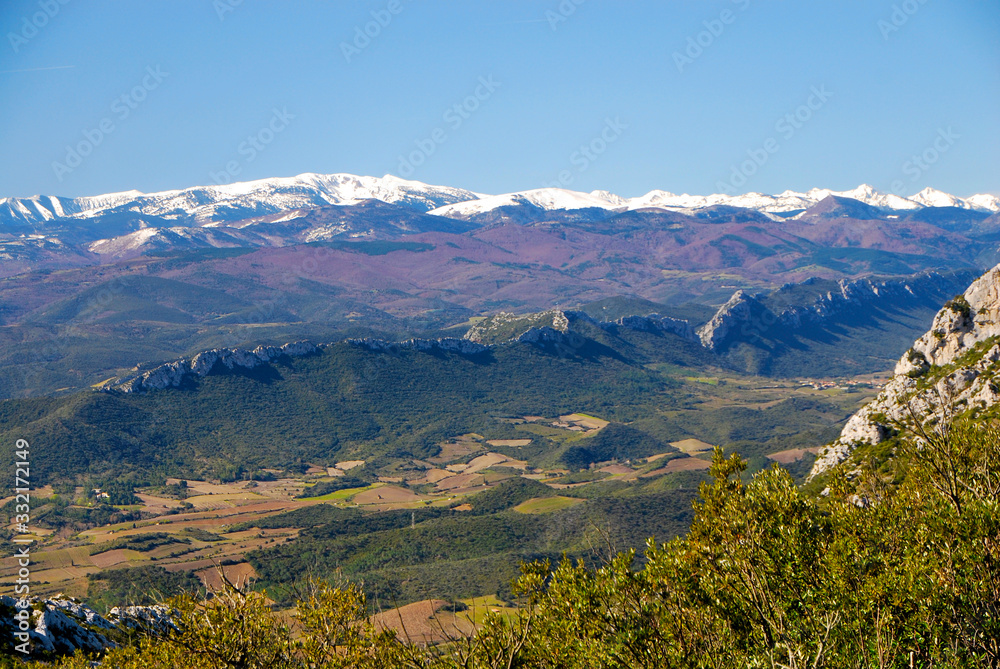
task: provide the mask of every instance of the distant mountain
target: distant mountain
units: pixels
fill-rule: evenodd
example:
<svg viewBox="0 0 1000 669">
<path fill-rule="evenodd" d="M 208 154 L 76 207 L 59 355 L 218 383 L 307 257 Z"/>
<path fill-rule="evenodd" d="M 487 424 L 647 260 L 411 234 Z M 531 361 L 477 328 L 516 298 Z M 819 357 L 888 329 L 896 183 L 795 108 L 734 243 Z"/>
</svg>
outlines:
<svg viewBox="0 0 1000 669">
<path fill-rule="evenodd" d="M 886 217 L 878 207 L 868 204 L 863 201 L 830 194 L 817 203 L 811 206 L 801 214 L 801 218 L 851 218 L 863 220 L 878 220 Z"/>
<path fill-rule="evenodd" d="M 879 192 L 866 184 L 847 192 L 815 189 L 802 193 L 689 196 L 658 190 L 636 198 L 625 198 L 606 191 L 578 192 L 552 187 L 499 195 L 483 195 L 457 188 L 430 185 L 391 177 L 304 174 L 292 177 L 143 194 L 136 190 L 82 198 L 41 197 L 0 199 L 0 258 L 15 261 L 0 269 L 0 277 L 14 274 L 33 262 L 36 267 L 58 267 L 60 254 L 69 266 L 156 253 L 211 248 L 277 247 L 333 239 L 397 239 L 404 235 L 430 232 L 473 233 L 478 229 L 510 225 L 568 226 L 606 234 L 618 234 L 619 226 L 651 232 L 662 226 L 683 225 L 691 219 L 712 223 L 751 224 L 771 229 L 787 243 L 789 234 L 812 238 L 814 233 L 799 234 L 793 222 L 816 224 L 826 219 L 928 223 L 944 230 L 980 236 L 994 234 L 996 227 L 980 223 L 1000 210 L 1000 198 L 981 194 L 965 200 L 928 188 L 909 199 Z M 920 255 L 922 251 L 900 240 L 912 236 L 907 228 L 881 235 L 896 238 L 898 243 L 879 244 L 879 250 Z M 749 261 L 745 250 L 730 249 L 723 254 L 725 267 Z M 710 251 L 697 261 L 711 267 L 719 264 Z"/>
<path fill-rule="evenodd" d="M 428 232 L 464 233 L 479 227 L 466 222 L 423 214 L 406 206 L 368 198 L 356 204 L 334 205 L 291 210 L 225 223 L 212 222 L 200 227 L 188 226 L 154 227 L 143 228 L 121 236 L 97 240 L 86 245 L 87 250 L 100 256 L 102 261 L 167 251 L 187 250 L 196 248 L 279 247 L 304 243 L 328 241 L 335 238 L 344 238 L 356 241 L 398 239 L 403 236 Z"/>
<path fill-rule="evenodd" d="M 930 272 L 904 278 L 843 280 L 837 281 L 812 279 L 796 284 L 787 284 L 774 291 L 758 293 L 738 290 L 697 332 L 702 344 L 717 354 L 725 364 L 747 372 L 780 376 L 827 376 L 861 374 L 889 368 L 899 353 L 918 335 L 941 306 L 971 282 L 978 272 L 961 270 L 947 273 Z"/>
<path fill-rule="evenodd" d="M 626 208 L 628 200 L 604 191 L 596 191 L 590 194 L 554 188 L 544 188 L 487 197 L 448 205 L 432 210 L 430 214 L 453 218 L 470 219 L 479 214 L 503 208 L 519 207 L 546 210 L 569 210 L 595 208 L 600 209 Z"/>
<path fill-rule="evenodd" d="M 882 194 L 865 185 L 851 191 L 696 197 L 655 191 L 631 200 L 603 191 L 584 193 L 549 188 L 495 196 L 400 179 L 306 174 L 298 177 L 144 194 L 133 191 L 86 198 L 35 197 L 0 201 L 0 384 L 0 398 L 95 384 L 143 360 L 160 362 L 209 348 L 277 344 L 301 338 L 329 341 L 344 336 L 415 336 L 446 329 L 460 337 L 470 317 L 577 309 L 604 299 L 618 318 L 624 303 L 663 305 L 645 312 L 704 322 L 740 288 L 753 296 L 810 278 L 833 283 L 869 277 L 876 283 L 921 272 L 984 268 L 1000 261 L 1000 219 L 990 195 L 961 200 L 925 190 L 919 199 L 935 207 Z M 784 374 L 802 367 L 786 341 L 778 353 L 736 346 L 719 353 L 735 367 Z M 896 318 L 905 326 L 885 325 L 898 335 L 913 338 L 912 326 L 947 299 L 931 291 L 927 302 Z M 864 364 L 832 366 L 828 369 L 868 369 L 896 355 L 895 349 L 874 349 Z"/>
<path fill-rule="evenodd" d="M 451 218 L 471 219 L 476 215 L 502 208 L 520 207 L 560 210 L 595 208 L 619 211 L 650 208 L 685 211 L 720 205 L 784 215 L 805 210 L 831 195 L 856 200 L 880 209 L 898 211 L 944 206 L 991 212 L 1000 211 L 1000 198 L 985 193 L 962 199 L 928 187 L 910 198 L 880 192 L 866 184 L 845 192 L 816 188 L 804 193 L 786 191 L 778 195 L 751 193 L 739 195 L 677 195 L 659 189 L 631 199 L 601 190 L 586 193 L 554 188 L 544 188 L 497 195 L 485 195 L 459 188 L 424 184 L 387 175 L 381 178 L 343 174 L 323 175 L 308 173 L 292 177 L 196 187 L 145 194 L 135 190 L 88 197 L 72 198 L 38 195 L 29 198 L 0 198 L 0 228 L 36 227 L 57 219 L 85 219 L 129 212 L 135 215 L 162 217 L 178 225 L 202 225 L 213 222 L 238 220 L 296 209 L 334 205 L 350 205 L 373 199 Z"/>
<path fill-rule="evenodd" d="M 909 198 L 912 201 L 927 207 L 943 207 L 974 208 L 968 202 L 949 194 L 930 187 L 927 187 Z"/>
<path fill-rule="evenodd" d="M 296 209 L 334 204 L 349 205 L 372 199 L 425 211 L 451 203 L 475 199 L 481 196 L 465 189 L 436 186 L 401 179 L 388 175 L 382 178 L 344 174 L 322 175 L 308 173 L 288 178 L 275 178 L 221 185 L 205 186 L 147 194 L 131 191 L 94 197 L 64 198 L 45 196 L 0 199 L 0 226 L 35 225 L 62 218 L 90 218 L 117 212 L 127 211 L 168 218 L 187 225 L 197 225 L 215 221 L 236 220 Z"/>
<path fill-rule="evenodd" d="M 165 251 L 179 251 L 206 248 L 227 248 L 261 246 L 269 245 L 267 239 L 250 231 L 222 230 L 206 228 L 174 226 L 145 228 L 120 236 L 97 240 L 86 245 L 87 250 L 103 258 L 125 258 Z"/>
<path fill-rule="evenodd" d="M 1000 211 L 1000 199 L 992 195 L 976 195 L 966 199 L 959 198 L 929 188 L 910 198 L 881 192 L 869 185 L 865 184 L 851 190 L 843 191 L 815 188 L 805 193 L 786 191 L 778 195 L 751 193 L 739 195 L 676 195 L 667 191 L 655 190 L 639 197 L 626 198 L 604 191 L 584 193 L 552 188 L 538 189 L 485 197 L 475 200 L 446 205 L 429 213 L 437 215 L 473 220 L 484 213 L 499 209 L 509 210 L 514 207 L 559 210 L 598 208 L 620 211 L 626 210 L 661 209 L 691 213 L 693 211 L 720 205 L 753 210 L 782 218 L 802 212 L 829 197 L 854 200 L 883 211 L 907 211 L 929 206 L 933 207 L 944 206 L 990 212 Z"/>
</svg>

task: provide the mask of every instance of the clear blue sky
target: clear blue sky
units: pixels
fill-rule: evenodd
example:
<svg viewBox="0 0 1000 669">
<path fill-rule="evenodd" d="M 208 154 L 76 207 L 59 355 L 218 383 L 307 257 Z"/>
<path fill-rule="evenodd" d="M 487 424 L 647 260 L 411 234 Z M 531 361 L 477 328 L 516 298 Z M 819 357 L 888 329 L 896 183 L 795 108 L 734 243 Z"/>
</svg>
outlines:
<svg viewBox="0 0 1000 669">
<path fill-rule="evenodd" d="M 907 196 L 928 185 L 960 195 L 1000 191 L 1000 7 L 996 0 L 758 0 L 690 1 L 557 0 L 316 2 L 236 0 L 163 1 L 5 0 L 0 5 L 0 196 L 97 194 L 134 188 L 147 192 L 209 183 L 234 165 L 240 180 L 313 172 L 379 175 L 406 171 L 412 179 L 494 193 L 538 187 L 566 176 L 572 190 L 606 189 L 630 197 L 654 189 L 703 194 L 716 191 L 751 154 L 766 158 L 737 190 L 775 192 L 819 186 L 845 190 L 865 181 L 885 191 L 899 185 Z M 351 44 L 374 15 L 387 25 L 367 25 L 374 38 Z M 813 87 L 833 94 L 803 110 Z M 67 146 L 81 145 L 90 155 L 67 162 Z M 422 163 L 410 171 L 399 158 L 411 154 Z M 797 109 L 804 122 L 778 124 Z"/>
</svg>

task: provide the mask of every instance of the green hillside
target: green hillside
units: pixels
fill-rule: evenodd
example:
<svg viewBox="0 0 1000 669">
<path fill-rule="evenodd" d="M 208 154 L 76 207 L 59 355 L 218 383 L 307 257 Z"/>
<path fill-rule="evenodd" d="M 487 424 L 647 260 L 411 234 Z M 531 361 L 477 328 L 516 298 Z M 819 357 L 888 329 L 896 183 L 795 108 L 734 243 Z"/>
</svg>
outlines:
<svg viewBox="0 0 1000 669">
<path fill-rule="evenodd" d="M 583 412 L 618 423 L 636 423 L 638 451 L 595 440 L 597 459 L 646 456 L 666 441 L 694 437 L 720 445 L 735 442 L 816 446 L 812 439 L 838 425 L 861 398 L 817 396 L 805 401 L 778 391 L 778 404 L 762 408 L 738 408 L 739 385 L 715 386 L 687 381 L 704 370 L 702 349 L 671 334 L 625 331 L 611 335 L 596 327 L 593 338 L 577 336 L 571 346 L 516 344 L 496 347 L 476 355 L 404 349 L 382 352 L 347 343 L 328 346 L 315 356 L 279 359 L 276 363 L 248 371 L 209 375 L 183 388 L 139 394 L 83 392 L 63 397 L 0 401 L 0 452 L 9 453 L 16 438 L 29 439 L 36 454 L 32 475 L 39 484 L 87 475 L 112 477 L 135 470 L 192 477 L 217 475 L 218 468 L 237 469 L 236 476 L 267 467 L 301 472 L 309 462 L 321 466 L 356 456 L 369 460 L 434 456 L 443 440 L 473 431 L 489 439 L 531 438 L 533 442 L 524 450 L 508 455 L 542 460 L 586 435 L 566 433 L 554 439 L 542 427 L 514 426 L 505 418 L 529 415 L 552 416 Z M 574 467 L 588 464 L 587 457 L 570 462 Z M 799 444 L 794 437 L 803 433 L 810 438 Z"/>
</svg>

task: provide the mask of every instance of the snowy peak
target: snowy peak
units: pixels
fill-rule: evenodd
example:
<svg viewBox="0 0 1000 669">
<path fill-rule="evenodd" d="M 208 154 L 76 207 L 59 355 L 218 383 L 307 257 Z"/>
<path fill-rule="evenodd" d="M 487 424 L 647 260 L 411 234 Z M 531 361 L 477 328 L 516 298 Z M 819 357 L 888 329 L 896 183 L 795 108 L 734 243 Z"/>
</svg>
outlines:
<svg viewBox="0 0 1000 669">
<path fill-rule="evenodd" d="M 768 195 L 753 192 L 735 196 L 716 194 L 704 196 L 683 194 L 677 195 L 661 190 L 654 190 L 642 196 L 630 199 L 628 203 L 628 209 L 658 208 L 670 210 L 683 211 L 721 205 L 753 209 L 761 212 L 772 213 L 802 210 L 814 204 L 801 194 L 789 191 L 777 196 Z"/>
<path fill-rule="evenodd" d="M 72 198 L 45 196 L 0 199 L 0 225 L 31 227 L 62 219 L 94 219 L 110 214 L 156 217 L 180 226 L 203 226 L 302 209 L 339 205 L 354 205 L 370 199 L 398 205 L 417 211 L 455 219 L 466 219 L 506 207 L 542 210 L 580 210 L 593 208 L 616 211 L 652 208 L 685 213 L 719 205 L 755 210 L 776 220 L 803 212 L 831 195 L 856 200 L 885 211 L 918 210 L 927 207 L 955 207 L 984 212 L 1000 212 L 1000 198 L 986 193 L 963 199 L 928 187 L 909 198 L 881 192 L 866 183 L 845 192 L 816 188 L 804 193 L 787 190 L 777 195 L 752 192 L 739 195 L 680 195 L 657 189 L 638 197 L 626 198 L 602 189 L 586 193 L 557 188 L 543 188 L 496 195 L 486 195 L 459 188 L 432 185 L 388 175 L 382 177 L 305 173 L 293 177 L 273 178 L 227 184 L 209 185 L 146 194 L 135 190 L 88 197 Z"/>
<path fill-rule="evenodd" d="M 595 190 L 591 191 L 590 195 L 599 199 L 602 199 L 617 205 L 623 205 L 627 204 L 627 200 L 624 198 L 606 190 Z"/>
<path fill-rule="evenodd" d="M 1000 199 L 990 195 L 976 195 L 966 200 L 929 188 L 910 198 L 882 192 L 867 184 L 863 184 L 853 189 L 844 191 L 816 188 L 804 193 L 787 190 L 777 195 L 752 192 L 739 195 L 714 194 L 708 195 L 679 195 L 663 190 L 654 190 L 639 197 L 625 198 L 604 190 L 597 190 L 587 193 L 551 188 L 538 189 L 491 196 L 444 206 L 428 212 L 435 215 L 457 218 L 468 218 L 504 207 L 527 206 L 548 210 L 568 210 L 594 207 L 611 210 L 659 209 L 687 213 L 700 209 L 722 205 L 755 210 L 780 220 L 775 214 L 787 216 L 807 210 L 830 196 L 855 200 L 880 210 L 895 211 L 917 210 L 926 207 L 958 207 L 983 211 L 1000 211 Z"/>
<path fill-rule="evenodd" d="M 568 210 L 592 208 L 609 209 L 623 208 L 627 201 L 621 197 L 605 191 L 595 191 L 591 194 L 555 188 L 542 188 L 525 191 L 485 197 L 478 199 L 444 206 L 430 211 L 429 214 L 447 217 L 464 218 L 491 211 L 503 207 L 524 205 L 546 210 Z"/>
<path fill-rule="evenodd" d="M 811 189 L 805 196 L 818 202 L 831 195 L 839 197 L 850 198 L 881 209 L 896 210 L 920 209 L 923 205 L 910 199 L 896 195 L 883 193 L 868 184 L 862 184 L 854 189 L 845 191 L 834 191 L 827 189 Z"/>
<path fill-rule="evenodd" d="M 973 209 L 984 211 L 1000 212 L 1000 197 L 990 194 L 977 194 L 965 199 L 965 201 Z"/>
<path fill-rule="evenodd" d="M 928 207 L 947 207 L 970 208 L 970 205 L 962 199 L 930 187 L 927 187 L 908 199 Z"/>
<path fill-rule="evenodd" d="M 275 213 L 292 209 L 320 206 L 354 204 L 370 199 L 399 204 L 422 212 L 451 203 L 479 199 L 482 195 L 463 189 L 429 185 L 388 175 L 381 178 L 343 174 L 323 175 L 308 173 L 288 178 L 272 178 L 246 182 L 196 187 L 145 194 L 136 190 L 93 197 L 65 198 L 40 196 L 0 199 L 0 224 L 30 225 L 60 218 L 90 218 L 121 210 L 197 224 Z"/>
</svg>

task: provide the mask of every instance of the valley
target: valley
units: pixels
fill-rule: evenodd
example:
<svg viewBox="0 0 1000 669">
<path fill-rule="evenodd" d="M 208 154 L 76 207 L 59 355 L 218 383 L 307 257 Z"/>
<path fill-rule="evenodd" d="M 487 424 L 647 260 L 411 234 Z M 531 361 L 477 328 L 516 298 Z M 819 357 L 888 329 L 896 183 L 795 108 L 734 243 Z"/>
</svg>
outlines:
<svg viewBox="0 0 1000 669">
<path fill-rule="evenodd" d="M 264 598 L 281 619 L 290 619 L 316 578 L 334 579 L 364 598 L 363 614 L 373 624 L 446 647 L 458 638 L 528 614 L 517 579 L 526 565 L 575 560 L 580 569 L 600 570 L 634 550 L 636 574 L 657 559 L 648 542 L 688 542 L 725 458 L 742 458 L 736 481 L 749 489 L 775 477 L 821 500 L 843 471 L 833 461 L 854 448 L 850 430 L 869 402 L 899 385 L 896 362 L 979 274 L 997 234 L 989 200 L 891 199 L 866 189 L 851 192 L 865 201 L 826 192 L 693 205 L 660 193 L 635 200 L 548 190 L 492 198 L 414 182 L 372 181 L 343 201 L 303 201 L 300 176 L 289 194 L 283 181 L 255 185 L 284 195 L 221 197 L 227 191 L 197 193 L 203 204 L 185 204 L 187 195 L 117 194 L 110 208 L 60 202 L 64 216 L 42 204 L 11 203 L 4 226 L 46 228 L 29 239 L 10 234 L 1 285 L 0 455 L 11 460 L 18 438 L 32 444 L 32 593 L 55 602 L 83 602 L 102 616 L 125 604 L 151 607 L 174 595 L 218 593 L 233 584 Z M 847 460 L 859 469 L 867 456 L 889 469 L 888 445 L 862 446 Z M 20 569 L 10 558 L 0 569 L 0 586 L 13 588 Z M 25 536 L 13 522 L 0 531 L 7 540 Z M 9 496 L 2 509 L 13 519 L 17 501 Z"/>
<path fill-rule="evenodd" d="M 584 2 L 302 2 L 89 2 L 4 0 L 0 185 L 0 463 L 0 669 L 1000 669 L 1000 78 L 1000 2 L 901 0 L 829 2 Z"/>
<path fill-rule="evenodd" d="M 116 593 L 130 592 L 137 602 L 152 601 L 142 592 L 143 567 L 158 567 L 172 574 L 192 574 L 211 587 L 220 567 L 232 578 L 255 578 L 275 596 L 294 583 L 281 565 L 312 553 L 308 545 L 332 541 L 314 530 L 329 523 L 358 522 L 331 544 L 364 541 L 364 552 L 339 566 L 347 576 L 368 583 L 370 597 L 402 604 L 429 598 L 462 599 L 499 592 L 510 599 L 509 581 L 516 573 L 518 559 L 545 554 L 557 557 L 564 550 L 593 560 L 603 540 L 613 540 L 615 548 L 640 547 L 657 522 L 664 539 L 681 532 L 699 481 L 705 480 L 713 445 L 752 453 L 755 469 L 778 461 L 801 477 L 809 470 L 815 451 L 806 435 L 834 434 L 841 420 L 871 397 L 877 388 L 820 381 L 775 381 L 742 376 L 684 377 L 685 369 L 670 369 L 678 384 L 673 392 L 691 396 L 688 405 L 627 424 L 614 423 L 589 413 L 501 416 L 479 428 L 485 433 L 455 434 L 439 443 L 437 454 L 419 459 L 389 453 L 372 462 L 340 454 L 307 461 L 297 475 L 282 469 L 261 469 L 229 481 L 163 478 L 154 486 L 121 474 L 135 503 L 109 505 L 94 494 L 104 479 L 96 475 L 83 486 L 49 485 L 35 493 L 33 504 L 39 527 L 33 574 L 40 594 L 73 596 L 97 603 L 109 600 L 102 574 L 121 571 Z M 447 549 L 448 558 L 400 554 L 392 539 L 413 527 L 439 533 L 458 522 L 475 535 L 477 518 L 514 523 L 520 538 L 497 548 Z M 670 424 L 687 426 L 673 442 L 653 436 Z M 607 429 L 620 431 L 612 452 L 595 443 Z M 50 451 L 41 434 L 30 443 L 41 459 Z M 93 512 L 102 507 L 122 517 L 102 523 Z M 434 575 L 452 575 L 457 568 L 468 573 L 457 585 Z M 763 423 L 758 433 L 748 432 L 744 423 L 753 418 Z M 542 540 L 548 526 L 561 528 L 558 535 Z M 810 412 L 805 416 L 783 411 L 793 406 Z M 15 572 L 0 572 L 0 583 L 7 584 Z M 390 582 L 409 583 L 400 590 L 387 587 Z M 359 447 L 350 453 L 370 453 Z M 391 519 L 386 527 L 377 518 Z"/>
</svg>

